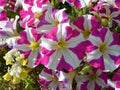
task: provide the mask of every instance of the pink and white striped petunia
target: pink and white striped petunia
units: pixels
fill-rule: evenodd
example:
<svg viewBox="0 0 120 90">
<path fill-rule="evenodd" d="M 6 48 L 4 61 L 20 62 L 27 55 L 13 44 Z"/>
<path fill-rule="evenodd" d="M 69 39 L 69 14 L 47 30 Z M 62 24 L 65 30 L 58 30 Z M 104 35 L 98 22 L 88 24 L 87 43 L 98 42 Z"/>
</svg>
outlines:
<svg viewBox="0 0 120 90">
<path fill-rule="evenodd" d="M 69 21 L 70 21 L 67 14 L 65 13 L 65 9 L 61 9 L 61 10 L 53 8 L 50 6 L 47 10 L 46 14 L 40 18 L 40 22 L 37 27 L 38 29 L 37 28 L 38 33 L 41 32 L 47 33 L 48 32 L 53 28 L 61 24 L 68 26 L 69 25 Z"/>
<path fill-rule="evenodd" d="M 23 8 L 20 12 L 21 19 L 21 23 L 23 28 L 30 27 L 28 26 L 36 27 L 39 22 L 40 22 L 39 18 L 43 15 L 44 15 L 44 13 L 47 9 L 50 3 L 49 4 L 49 0 L 39 0 L 41 1 L 37 0 L 34 0 L 34 2 L 27 2 L 33 5 L 28 8 L 23 9 L 25 8 Z"/>
<path fill-rule="evenodd" d="M 88 5 L 91 0 L 61 0 L 62 2 L 63 3 L 68 2 L 69 4 L 78 8 L 82 8 Z"/>
<path fill-rule="evenodd" d="M 120 9 L 120 0 L 104 0 L 106 2 L 111 5 L 115 7 Z M 100 0 L 102 1 L 104 1 L 102 0 Z"/>
<path fill-rule="evenodd" d="M 14 44 L 13 42 L 13 48 L 15 48 L 19 50 L 19 52 L 20 50 L 22 54 L 23 52 L 25 56 L 28 60 L 27 66 L 32 68 L 38 65 L 40 63 L 37 62 L 41 56 L 41 52 L 40 48 L 41 38 L 42 34 L 37 34 L 35 29 L 33 28 L 29 28 L 25 29 L 25 30 L 21 32 L 20 37 Z"/>
<path fill-rule="evenodd" d="M 86 74 L 82 75 L 77 75 L 75 78 L 75 79 L 77 83 L 77 90 L 99 90 L 103 88 L 107 87 L 107 75 L 104 71 L 103 73 L 100 69 L 92 69 L 94 70 L 89 70 Z"/>
<path fill-rule="evenodd" d="M 2 16 L 0 19 L 2 19 L 0 22 L 0 46 L 5 45 L 7 43 L 8 44 L 7 41 L 12 38 L 16 38 L 18 35 L 19 37 L 19 35 L 16 28 L 17 22 L 19 18 L 19 16 L 17 16 L 14 18 L 16 19 L 11 21 L 9 20 L 8 19 L 6 16 Z M 2 13 L 2 15 L 6 15 L 6 13 Z M 8 45 L 8 46 L 9 46 L 10 45 Z"/>
<path fill-rule="evenodd" d="M 42 49 L 41 48 L 43 55 L 43 59 L 42 63 L 48 68 L 54 70 L 59 70 L 66 69 L 64 70 L 70 71 L 74 69 L 79 66 L 80 63 L 82 58 L 84 57 L 84 53 L 82 51 L 84 46 L 81 46 L 80 44 L 83 40 L 83 38 L 81 38 L 81 34 L 76 30 L 72 30 L 72 28 L 68 26 L 69 27 L 67 27 L 63 25 L 58 26 L 60 27 L 56 27 L 52 29 L 49 33 L 45 34 L 45 36 L 40 40 L 42 41 L 41 45 Z"/>
<path fill-rule="evenodd" d="M 107 28 L 101 28 L 101 29 L 98 36 L 92 35 L 91 34 L 88 40 L 90 41 L 91 45 L 88 45 L 87 50 L 86 48 L 87 60 L 93 67 L 98 68 L 98 67 L 103 70 L 106 71 L 112 71 L 116 69 L 120 64 L 120 60 L 119 62 L 120 56 L 120 39 L 118 34 L 116 33 L 109 32 L 111 31 Z"/>
<path fill-rule="evenodd" d="M 31 7 L 36 7 L 37 9 L 37 7 L 41 8 L 51 3 L 49 3 L 49 0 L 21 0 L 22 6 L 25 11 L 29 11 L 27 10 Z M 18 0 L 18 1 L 19 1 L 20 0 Z"/>
<path fill-rule="evenodd" d="M 80 32 L 81 32 L 82 35 L 85 40 L 88 39 L 90 34 L 97 31 L 96 29 L 99 29 L 101 26 L 95 16 L 93 16 L 88 14 L 86 15 L 80 16 L 78 19 L 73 22 L 73 27 Z"/>
<path fill-rule="evenodd" d="M 113 88 L 115 89 L 113 90 L 120 90 L 120 70 L 118 70 L 117 73 L 116 71 L 111 80 L 108 80 L 108 85 L 109 85 Z"/>
<path fill-rule="evenodd" d="M 72 87 L 73 81 L 77 72 L 74 70 L 73 71 L 66 73 L 63 71 L 59 71 L 58 78 L 58 80 L 62 82 L 62 84 L 65 88 L 65 90 L 73 90 Z"/>
<path fill-rule="evenodd" d="M 34 5 L 34 1 L 36 0 L 23 0 L 21 1 L 22 5 L 22 7 L 25 11 L 29 10 L 27 9 Z"/>
<path fill-rule="evenodd" d="M 103 5 L 102 5 L 100 9 L 97 11 L 96 11 L 98 14 L 100 18 L 101 16 L 102 21 L 103 19 L 103 24 L 105 24 L 105 26 L 112 27 L 118 25 L 120 25 L 120 10 L 117 8 L 107 4 Z"/>
<path fill-rule="evenodd" d="M 68 90 L 66 89 L 65 89 L 60 81 L 58 81 L 58 74 L 57 76 L 58 73 L 54 71 L 53 71 L 50 69 L 44 68 L 46 69 L 42 69 L 44 70 L 40 73 L 39 78 L 39 80 L 38 80 L 42 87 L 42 90 L 49 90 L 47 89 L 54 90 Z"/>
</svg>

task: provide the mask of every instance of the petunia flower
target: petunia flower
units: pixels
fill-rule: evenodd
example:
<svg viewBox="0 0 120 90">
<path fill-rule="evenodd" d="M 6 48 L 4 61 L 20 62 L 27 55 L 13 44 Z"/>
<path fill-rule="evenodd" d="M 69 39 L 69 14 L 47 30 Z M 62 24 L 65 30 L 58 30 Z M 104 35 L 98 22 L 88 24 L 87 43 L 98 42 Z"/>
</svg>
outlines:
<svg viewBox="0 0 120 90">
<path fill-rule="evenodd" d="M 77 75 L 75 78 L 75 79 L 77 83 L 77 90 L 99 90 L 99 89 L 107 87 L 107 75 L 104 71 L 103 73 L 100 69 L 91 69 L 93 70 L 89 70 L 86 74 L 82 75 Z"/>
<path fill-rule="evenodd" d="M 63 25 L 58 26 L 60 27 L 56 27 L 49 32 L 50 33 L 45 34 L 45 35 L 41 40 L 42 44 L 41 42 L 41 48 L 43 55 L 43 59 L 42 63 L 48 68 L 53 70 L 57 70 L 56 69 L 60 70 L 64 69 L 69 71 L 70 69 L 70 71 L 74 69 L 79 66 L 80 63 L 82 58 L 84 57 L 84 53 L 82 52 L 82 48 L 79 47 L 81 47 L 80 43 L 83 41 L 83 37 L 82 39 L 80 33 L 76 30 L 72 30 L 72 28 L 68 26 L 69 27 L 67 27 Z"/>
<path fill-rule="evenodd" d="M 19 18 L 19 16 L 17 16 L 16 15 L 15 20 L 10 20 L 12 21 L 8 20 L 8 18 L 3 16 L 3 18 L 1 19 L 5 19 L 0 21 L 1 26 L 0 24 L 0 46 L 2 46 L 6 44 L 9 46 L 11 45 L 7 43 L 9 42 L 6 41 L 8 41 L 12 38 L 13 39 L 18 37 L 19 35 L 17 29 L 17 25 L 16 27 L 17 23 L 17 22 Z M 3 11 L 3 14 L 1 15 L 6 15 Z"/>
<path fill-rule="evenodd" d="M 119 59 L 120 59 L 119 55 L 120 57 L 120 48 L 119 35 L 116 33 L 109 32 L 111 31 L 107 28 L 101 28 L 101 29 L 98 36 L 92 35 L 91 34 L 88 40 L 90 41 L 91 45 L 88 45 L 86 52 L 87 57 L 87 61 L 94 67 L 98 68 L 98 67 L 105 71 L 112 71 L 116 69 L 120 64 Z"/>
<path fill-rule="evenodd" d="M 67 90 L 65 89 L 64 88 L 61 82 L 59 80 L 58 82 L 58 77 L 57 72 L 53 71 L 50 69 L 45 68 L 41 73 L 40 73 L 38 82 L 41 84 L 42 88 L 42 90 L 48 90 L 46 89 L 55 90 Z"/>
<path fill-rule="evenodd" d="M 80 32 L 81 32 L 82 35 L 85 40 L 89 38 L 90 34 L 94 34 L 92 33 L 97 32 L 97 28 L 98 30 L 101 26 L 98 21 L 96 17 L 88 14 L 81 16 L 76 20 L 73 22 L 73 27 Z"/>
<path fill-rule="evenodd" d="M 77 72 L 74 70 L 72 71 L 67 73 L 63 71 L 59 71 L 58 78 L 58 80 L 62 82 L 62 84 L 66 90 L 72 90 L 72 87 L 73 81 Z"/>
<path fill-rule="evenodd" d="M 63 3 L 68 2 L 69 4 L 78 8 L 82 8 L 86 6 L 90 3 L 91 0 L 61 0 L 62 2 Z"/>
<path fill-rule="evenodd" d="M 44 14 L 48 7 L 50 3 L 49 4 L 49 0 L 39 0 L 41 1 L 37 0 L 34 0 L 34 2 L 28 1 L 30 2 L 27 2 L 25 1 L 27 0 L 23 1 L 29 4 L 30 3 L 30 7 L 28 8 L 24 8 L 24 5 L 23 8 L 20 12 L 21 20 L 21 24 L 23 28 L 30 27 L 28 26 L 36 27 L 40 21 L 39 17 L 40 18 L 43 14 L 44 16 Z"/>
<path fill-rule="evenodd" d="M 120 88 L 120 70 L 119 70 L 116 72 L 115 73 L 112 78 L 113 79 L 109 79 L 108 81 L 108 85 L 109 85 L 116 90 L 119 90 Z"/>
<path fill-rule="evenodd" d="M 40 18 L 40 22 L 37 27 L 38 29 L 37 28 L 38 33 L 41 32 L 47 33 L 48 32 L 53 28 L 61 24 L 68 26 L 70 21 L 69 20 L 68 16 L 65 12 L 65 9 L 61 9 L 61 10 L 53 8 L 50 6 L 47 10 L 46 14 Z"/>
<path fill-rule="evenodd" d="M 120 0 L 102 0 L 100 1 L 104 1 L 109 4 L 112 5 L 112 6 L 120 9 Z"/>
<path fill-rule="evenodd" d="M 37 34 L 35 29 L 33 28 L 29 28 L 25 29 L 25 30 L 21 32 L 20 37 L 20 38 L 16 40 L 13 44 L 13 48 L 19 49 L 18 50 L 22 53 L 24 53 L 25 57 L 29 59 L 28 60 L 27 66 L 32 68 L 36 66 L 38 64 L 37 61 L 41 56 L 40 43 L 41 45 L 41 38 L 42 34 Z"/>
<path fill-rule="evenodd" d="M 120 25 L 120 19 L 119 21 L 120 15 L 120 10 L 117 8 L 107 4 L 103 5 L 105 4 L 103 4 L 98 11 L 96 11 L 101 20 L 102 25 L 105 26 L 112 27 L 113 26 Z"/>
</svg>

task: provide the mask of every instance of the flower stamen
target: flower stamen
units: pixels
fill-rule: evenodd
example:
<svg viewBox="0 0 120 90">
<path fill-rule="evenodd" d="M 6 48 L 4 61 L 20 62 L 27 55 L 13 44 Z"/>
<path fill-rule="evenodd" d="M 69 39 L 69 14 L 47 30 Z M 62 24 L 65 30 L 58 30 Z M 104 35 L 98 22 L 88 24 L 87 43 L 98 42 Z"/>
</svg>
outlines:
<svg viewBox="0 0 120 90">
<path fill-rule="evenodd" d="M 68 45 L 67 44 L 65 41 L 61 40 L 57 43 L 56 47 L 59 49 L 64 48 Z"/>
<path fill-rule="evenodd" d="M 31 42 L 30 46 L 29 46 L 31 50 L 37 50 L 39 48 L 40 44 L 41 43 L 37 42 L 33 41 L 34 42 Z"/>
<path fill-rule="evenodd" d="M 106 43 L 102 43 L 104 44 L 99 45 L 99 51 L 102 53 L 104 53 L 107 48 L 107 47 Z"/>
</svg>

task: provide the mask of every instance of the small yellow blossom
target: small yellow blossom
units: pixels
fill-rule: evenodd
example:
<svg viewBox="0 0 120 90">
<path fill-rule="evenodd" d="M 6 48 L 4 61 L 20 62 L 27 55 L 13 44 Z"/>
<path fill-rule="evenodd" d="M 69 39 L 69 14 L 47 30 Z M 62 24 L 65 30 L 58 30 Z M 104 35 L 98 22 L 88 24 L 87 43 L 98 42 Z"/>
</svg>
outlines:
<svg viewBox="0 0 120 90">
<path fill-rule="evenodd" d="M 21 83 L 20 82 L 20 78 L 19 78 L 15 76 L 13 76 L 13 78 L 12 82 L 15 84 Z"/>
<path fill-rule="evenodd" d="M 11 78 L 10 74 L 7 72 L 3 77 L 4 80 L 9 81 Z"/>
</svg>

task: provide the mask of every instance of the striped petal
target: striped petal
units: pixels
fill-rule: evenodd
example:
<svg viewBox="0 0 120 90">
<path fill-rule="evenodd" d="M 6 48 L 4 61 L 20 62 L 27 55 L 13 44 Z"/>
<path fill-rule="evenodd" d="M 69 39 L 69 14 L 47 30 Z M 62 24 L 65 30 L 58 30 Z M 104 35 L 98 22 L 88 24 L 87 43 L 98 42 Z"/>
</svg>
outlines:
<svg viewBox="0 0 120 90">
<path fill-rule="evenodd" d="M 94 81 L 90 81 L 87 86 L 87 90 L 94 90 L 95 88 L 95 82 Z"/>
<path fill-rule="evenodd" d="M 61 50 L 56 50 L 50 57 L 48 64 L 47 63 L 46 67 L 53 70 L 56 70 L 58 64 L 59 64 L 61 56 L 62 56 L 62 54 Z"/>
<path fill-rule="evenodd" d="M 117 56 L 120 55 L 120 46 L 118 45 L 112 45 L 114 46 L 110 46 L 108 49 L 108 52 L 109 54 Z"/>
<path fill-rule="evenodd" d="M 114 60 L 112 60 L 108 54 L 105 54 L 104 57 L 104 59 L 105 71 L 112 71 L 116 69 L 117 67 L 114 62 Z"/>
<path fill-rule="evenodd" d="M 79 66 L 80 62 L 81 61 L 77 58 L 76 54 L 71 51 L 67 49 L 65 49 L 62 51 L 65 61 L 66 62 L 74 68 L 74 69 Z"/>
</svg>

